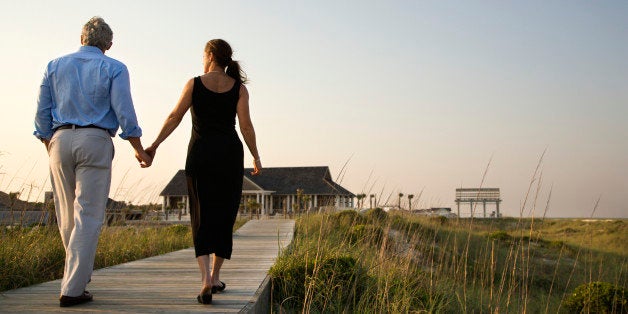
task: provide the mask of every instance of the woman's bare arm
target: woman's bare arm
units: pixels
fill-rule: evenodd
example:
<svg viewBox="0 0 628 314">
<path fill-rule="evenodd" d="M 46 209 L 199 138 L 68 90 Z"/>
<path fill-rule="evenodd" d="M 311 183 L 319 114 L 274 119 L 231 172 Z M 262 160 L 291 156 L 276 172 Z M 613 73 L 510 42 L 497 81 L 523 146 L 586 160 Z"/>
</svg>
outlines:
<svg viewBox="0 0 628 314">
<path fill-rule="evenodd" d="M 249 106 L 249 96 L 247 88 L 243 85 L 241 85 L 239 99 L 237 105 L 237 114 L 241 133 L 250 152 L 254 159 L 254 171 L 251 173 L 254 175 L 258 174 L 262 168 L 261 162 L 256 143 L 256 137 L 254 128 L 250 117 Z"/>
<path fill-rule="evenodd" d="M 161 143 L 177 128 L 184 116 L 191 106 L 192 94 L 194 84 L 194 80 L 190 79 L 186 84 L 183 90 L 179 100 L 172 112 L 168 115 L 156 139 L 146 150 L 148 154 L 154 157 L 156 150 Z"/>
</svg>

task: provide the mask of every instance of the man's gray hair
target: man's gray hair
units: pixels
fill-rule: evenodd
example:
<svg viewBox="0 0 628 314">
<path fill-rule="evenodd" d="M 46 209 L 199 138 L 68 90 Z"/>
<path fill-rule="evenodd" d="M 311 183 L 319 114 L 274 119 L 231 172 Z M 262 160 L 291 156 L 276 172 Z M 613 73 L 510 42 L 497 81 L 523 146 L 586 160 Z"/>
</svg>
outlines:
<svg viewBox="0 0 628 314">
<path fill-rule="evenodd" d="M 88 21 L 83 27 L 81 37 L 81 41 L 82 45 L 90 46 L 94 46 L 99 48 L 104 51 L 108 49 L 111 42 L 113 38 L 113 33 L 111 29 L 107 23 L 101 17 L 95 16 Z"/>
</svg>

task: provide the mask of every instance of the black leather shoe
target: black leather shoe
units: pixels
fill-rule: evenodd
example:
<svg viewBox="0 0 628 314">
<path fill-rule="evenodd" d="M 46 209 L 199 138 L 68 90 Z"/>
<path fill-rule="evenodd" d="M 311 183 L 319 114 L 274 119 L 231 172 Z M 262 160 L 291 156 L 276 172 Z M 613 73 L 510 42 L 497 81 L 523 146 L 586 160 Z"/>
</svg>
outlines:
<svg viewBox="0 0 628 314">
<path fill-rule="evenodd" d="M 212 297 L 211 288 L 207 287 L 200 292 L 202 293 L 197 296 L 197 301 L 202 304 L 211 304 L 212 302 Z"/>
<path fill-rule="evenodd" d="M 197 298 L 198 303 L 205 304 L 212 304 L 212 294 L 204 294 L 202 295 L 198 295 Z"/>
<path fill-rule="evenodd" d="M 88 292 L 89 291 L 84 291 L 82 295 L 75 297 L 65 296 L 61 296 L 60 301 L 60 307 L 67 307 L 76 305 L 88 302 L 93 300 L 93 295 Z"/>
<path fill-rule="evenodd" d="M 215 293 L 224 291 L 226 287 L 226 284 L 224 282 L 220 281 L 220 285 L 216 285 L 212 286 L 212 293 Z"/>
</svg>

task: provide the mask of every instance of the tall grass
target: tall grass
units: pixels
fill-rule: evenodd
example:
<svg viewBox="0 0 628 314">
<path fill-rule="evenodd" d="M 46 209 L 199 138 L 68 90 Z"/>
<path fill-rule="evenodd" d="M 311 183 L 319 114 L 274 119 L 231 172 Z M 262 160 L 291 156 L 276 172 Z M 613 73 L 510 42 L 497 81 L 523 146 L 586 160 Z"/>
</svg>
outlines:
<svg viewBox="0 0 628 314">
<path fill-rule="evenodd" d="M 557 220 L 507 219 L 477 220 L 467 219 L 453 220 L 412 216 L 399 212 L 389 214 L 379 210 L 372 210 L 363 215 L 353 211 L 302 216 L 297 222 L 296 232 L 292 245 L 280 257 L 271 271 L 273 279 L 273 310 L 293 312 L 447 312 L 554 313 L 566 310 L 560 306 L 565 298 L 580 284 L 596 281 L 608 282 L 623 288 L 628 282 L 628 254 L 625 249 L 604 249 L 599 246 L 610 238 L 617 239 L 616 244 L 628 242 L 627 221 L 597 222 L 596 231 L 602 226 L 610 226 L 601 238 L 587 232 L 591 222 Z M 568 228 L 588 234 L 588 242 L 574 245 L 559 235 L 557 228 Z"/>
<path fill-rule="evenodd" d="M 8 290 L 56 279 L 61 278 L 63 274 L 65 251 L 57 228 L 44 226 L 28 228 L 3 228 L 0 234 L 0 291 Z M 109 227 L 103 228 L 98 245 L 94 268 L 98 269 L 146 257 L 162 254 L 191 246 L 191 233 L 188 226 L 173 225 L 166 227 Z"/>
<path fill-rule="evenodd" d="M 57 226 L 36 226 L 32 227 L 0 227 L 0 291 L 8 290 L 61 278 L 63 274 L 65 253 Z M 174 225 L 166 226 L 147 223 L 139 226 L 125 226 L 103 227 L 98 244 L 94 267 L 96 269 L 102 268 L 139 259 L 162 254 L 193 246 L 190 226 Z M 244 224 L 248 220 L 238 217 L 234 230 Z"/>
</svg>

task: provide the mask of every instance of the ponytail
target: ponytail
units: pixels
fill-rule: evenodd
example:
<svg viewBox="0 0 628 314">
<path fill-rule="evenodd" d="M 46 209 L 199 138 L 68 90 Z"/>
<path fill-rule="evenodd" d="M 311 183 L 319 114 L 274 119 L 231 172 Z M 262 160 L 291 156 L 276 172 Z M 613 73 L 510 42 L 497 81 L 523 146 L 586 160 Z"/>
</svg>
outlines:
<svg viewBox="0 0 628 314">
<path fill-rule="evenodd" d="M 236 80 L 237 82 L 242 84 L 248 82 L 245 72 L 241 68 L 237 61 L 232 60 L 232 55 L 233 51 L 230 45 L 225 41 L 221 39 L 212 39 L 206 43 L 204 51 L 207 56 L 210 52 L 214 54 L 214 57 L 217 64 L 226 69 L 226 74 Z"/>
<path fill-rule="evenodd" d="M 239 61 L 230 60 L 227 65 L 226 74 L 236 80 L 237 83 L 241 83 L 242 84 L 247 83 L 248 79 L 247 80 L 246 74 L 241 68 L 238 62 Z"/>
</svg>

